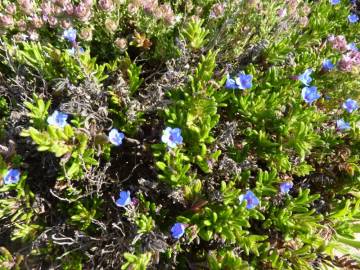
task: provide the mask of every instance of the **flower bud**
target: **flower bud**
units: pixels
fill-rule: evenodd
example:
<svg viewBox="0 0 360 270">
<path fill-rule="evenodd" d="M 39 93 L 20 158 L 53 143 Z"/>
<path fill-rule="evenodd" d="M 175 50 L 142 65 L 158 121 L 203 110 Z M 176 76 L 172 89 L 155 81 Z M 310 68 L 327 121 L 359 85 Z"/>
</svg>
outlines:
<svg viewBox="0 0 360 270">
<path fill-rule="evenodd" d="M 346 55 L 343 55 L 341 59 L 338 63 L 338 67 L 341 71 L 345 71 L 350 72 L 352 69 L 352 62 L 350 57 Z"/>
<path fill-rule="evenodd" d="M 11 15 L 14 15 L 16 12 L 16 5 L 13 3 L 9 3 L 6 7 L 5 11 L 7 11 L 5 12 Z"/>
<path fill-rule="evenodd" d="M 329 37 L 328 40 L 332 45 L 333 49 L 335 49 L 339 51 L 346 51 L 347 49 L 347 43 L 346 39 L 343 35 L 335 36 L 334 37 L 333 35 Z"/>
<path fill-rule="evenodd" d="M 117 38 L 114 43 L 116 47 L 120 49 L 121 51 L 125 51 L 127 48 L 127 40 L 124 38 Z"/>
<path fill-rule="evenodd" d="M 128 12 L 132 15 L 136 13 L 138 11 L 138 7 L 132 3 L 129 3 L 127 8 Z"/>
<path fill-rule="evenodd" d="M 106 19 L 105 22 L 105 26 L 106 30 L 108 30 L 110 32 L 115 32 L 117 30 L 118 24 L 117 22 L 111 19 Z"/>
<path fill-rule="evenodd" d="M 311 10 L 310 6 L 305 4 L 302 8 L 302 11 L 305 16 L 309 14 L 311 11 Z"/>
<path fill-rule="evenodd" d="M 63 8 L 59 6 L 55 6 L 53 9 L 54 14 L 57 15 L 61 15 L 63 12 Z"/>
<path fill-rule="evenodd" d="M 168 4 L 164 4 L 159 7 L 159 8 L 162 14 L 162 16 L 164 20 L 167 24 L 172 25 L 175 23 L 175 17 L 172 9 L 170 5 Z"/>
<path fill-rule="evenodd" d="M 53 5 L 49 2 L 42 2 L 41 7 L 41 12 L 43 16 L 47 16 L 53 13 Z"/>
<path fill-rule="evenodd" d="M 142 2 L 141 0 L 141 5 L 146 13 L 151 14 L 153 14 L 157 8 L 158 7 L 158 3 L 157 0 L 143 0 Z"/>
<path fill-rule="evenodd" d="M 33 28 L 38 29 L 42 27 L 43 26 L 43 22 L 42 19 L 36 16 L 34 17 L 32 17 L 31 22 L 32 20 L 31 24 Z"/>
<path fill-rule="evenodd" d="M 28 33 L 29 39 L 33 41 L 37 41 L 39 38 L 39 34 L 35 31 L 34 30 L 30 30 Z"/>
<path fill-rule="evenodd" d="M 92 29 L 88 27 L 89 28 L 83 28 L 80 32 L 79 34 L 81 38 L 82 39 L 86 41 L 91 41 L 92 39 Z"/>
<path fill-rule="evenodd" d="M 72 16 L 74 13 L 74 6 L 70 3 L 68 4 L 64 7 L 64 9 L 67 15 Z"/>
<path fill-rule="evenodd" d="M 110 0 L 100 0 L 99 3 L 100 8 L 104 11 L 105 11 L 109 12 L 113 10 L 114 8 L 113 2 Z"/>
<path fill-rule="evenodd" d="M 61 25 L 63 29 L 67 29 L 71 26 L 71 22 L 67 19 L 63 19 L 61 22 Z"/>
<path fill-rule="evenodd" d="M 210 17 L 216 18 L 221 17 L 224 13 L 224 5 L 220 3 L 218 3 L 214 5 L 213 6 L 211 10 Z"/>
<path fill-rule="evenodd" d="M 53 28 L 57 25 L 58 21 L 56 17 L 52 16 L 49 16 L 48 18 L 48 22 L 51 27 Z"/>
<path fill-rule="evenodd" d="M 22 11 L 26 14 L 30 15 L 33 11 L 33 2 L 32 4 L 31 0 L 19 0 L 18 2 Z"/>
<path fill-rule="evenodd" d="M 17 22 L 17 26 L 20 32 L 21 31 L 25 31 L 27 27 L 27 25 L 25 21 L 24 20 L 20 20 Z"/>
<path fill-rule="evenodd" d="M 83 2 L 86 6 L 90 8 L 93 4 L 93 0 L 83 0 Z"/>
<path fill-rule="evenodd" d="M 86 21 L 90 18 L 91 14 L 91 12 L 88 6 L 82 2 L 79 5 L 74 8 L 74 13 L 77 18 L 82 21 Z"/>
<path fill-rule="evenodd" d="M 57 0 L 55 1 L 57 5 L 61 7 L 65 7 L 66 5 L 70 3 L 70 1 L 68 0 Z"/>
<path fill-rule="evenodd" d="M 309 20 L 307 16 L 304 16 L 299 19 L 299 23 L 301 27 L 306 27 L 308 24 Z"/>
<path fill-rule="evenodd" d="M 9 28 L 13 26 L 14 22 L 13 17 L 10 15 L 2 15 L 1 13 L 0 18 L 0 26 L 5 28 Z"/>
<path fill-rule="evenodd" d="M 281 8 L 277 10 L 277 14 L 280 18 L 284 18 L 287 14 L 287 9 L 285 8 Z"/>
</svg>

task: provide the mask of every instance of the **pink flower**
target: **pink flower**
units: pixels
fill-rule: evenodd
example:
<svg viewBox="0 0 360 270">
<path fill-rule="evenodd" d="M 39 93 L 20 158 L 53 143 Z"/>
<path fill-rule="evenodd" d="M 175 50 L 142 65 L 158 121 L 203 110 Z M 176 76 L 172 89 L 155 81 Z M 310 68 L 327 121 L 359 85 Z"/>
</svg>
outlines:
<svg viewBox="0 0 360 270">
<path fill-rule="evenodd" d="M 224 13 L 224 5 L 220 3 L 216 3 L 218 4 L 213 5 L 212 9 L 210 13 L 210 17 L 216 18 L 221 17 Z"/>
<path fill-rule="evenodd" d="M 109 11 L 108 12 L 113 10 L 114 8 L 113 2 L 110 0 L 100 0 L 99 3 L 100 8 L 105 11 Z"/>
<path fill-rule="evenodd" d="M 36 31 L 32 30 L 28 32 L 29 39 L 33 41 L 37 41 L 39 39 L 39 35 Z"/>
<path fill-rule="evenodd" d="M 55 27 L 57 25 L 58 21 L 56 17 L 52 16 L 51 16 L 49 17 L 48 18 L 48 22 L 51 27 Z"/>
<path fill-rule="evenodd" d="M 172 25 L 175 23 L 175 17 L 172 9 L 170 5 L 168 4 L 164 4 L 159 7 L 159 8 L 162 14 L 162 16 L 164 20 L 167 24 Z"/>
<path fill-rule="evenodd" d="M 66 14 L 70 16 L 74 14 L 74 6 L 70 3 L 68 4 L 64 7 L 64 9 L 66 13 Z"/>
<path fill-rule="evenodd" d="M 56 4 L 57 4 L 62 7 L 63 7 L 70 3 L 70 1 L 68 0 L 56 0 Z"/>
<path fill-rule="evenodd" d="M 347 54 L 351 59 L 352 63 L 355 65 L 360 65 L 360 52 L 354 51 L 352 51 Z"/>
<path fill-rule="evenodd" d="M 86 6 L 91 7 L 93 4 L 93 0 L 83 0 L 83 2 Z"/>
<path fill-rule="evenodd" d="M 352 63 L 353 63 L 351 58 L 347 55 L 343 55 L 341 59 L 338 63 L 338 66 L 341 71 L 348 71 L 348 72 L 352 70 Z"/>
<path fill-rule="evenodd" d="M 31 21 L 32 19 L 32 21 L 31 25 L 36 29 L 38 29 L 42 27 L 43 26 L 43 22 L 41 18 L 34 16 L 36 17 L 32 17 Z"/>
<path fill-rule="evenodd" d="M 53 13 L 53 5 L 49 2 L 42 2 L 41 7 L 41 11 L 43 15 L 43 16 L 47 16 Z"/>
<path fill-rule="evenodd" d="M 61 25 L 63 29 L 67 29 L 71 26 L 71 22 L 69 20 L 65 19 L 64 18 L 61 22 Z"/>
<path fill-rule="evenodd" d="M 345 37 L 341 35 L 335 37 L 333 35 L 329 37 L 328 40 L 332 45 L 333 48 L 340 51 L 346 51 L 347 49 L 347 42 Z"/>
<path fill-rule="evenodd" d="M 302 17 L 300 17 L 299 22 L 300 26 L 305 27 L 307 26 L 309 21 L 308 17 L 304 16 Z"/>
<path fill-rule="evenodd" d="M 10 15 L 1 15 L 0 13 L 0 26 L 7 28 L 11 27 L 14 23 L 13 17 Z"/>
<path fill-rule="evenodd" d="M 280 18 L 284 18 L 287 14 L 287 9 L 285 8 L 281 8 L 277 10 L 277 14 Z"/>
<path fill-rule="evenodd" d="M 77 18 L 81 21 L 87 21 L 91 15 L 91 11 L 90 11 L 89 7 L 82 2 L 79 5 L 74 8 L 74 13 Z"/>
<path fill-rule="evenodd" d="M 5 11 L 7 11 L 5 12 L 11 15 L 14 15 L 16 11 L 16 5 L 13 3 L 9 3 L 6 7 Z"/>
<path fill-rule="evenodd" d="M 22 11 L 26 14 L 30 15 L 33 11 L 33 4 L 31 0 L 19 0 L 18 2 Z"/>
<path fill-rule="evenodd" d="M 133 15 L 134 14 L 138 11 L 138 8 L 135 4 L 129 3 L 127 7 L 128 12 Z"/>
<path fill-rule="evenodd" d="M 141 4 L 143 7 L 144 11 L 151 14 L 151 13 L 155 12 L 156 8 L 158 7 L 158 3 L 157 0 L 142 0 L 141 3 Z"/>
<path fill-rule="evenodd" d="M 56 6 L 55 6 L 53 10 L 54 14 L 57 15 L 61 15 L 63 12 L 64 11 L 62 7 Z"/>
<path fill-rule="evenodd" d="M 23 20 L 19 20 L 16 25 L 20 31 L 25 31 L 27 27 L 27 25 L 25 21 Z"/>
</svg>

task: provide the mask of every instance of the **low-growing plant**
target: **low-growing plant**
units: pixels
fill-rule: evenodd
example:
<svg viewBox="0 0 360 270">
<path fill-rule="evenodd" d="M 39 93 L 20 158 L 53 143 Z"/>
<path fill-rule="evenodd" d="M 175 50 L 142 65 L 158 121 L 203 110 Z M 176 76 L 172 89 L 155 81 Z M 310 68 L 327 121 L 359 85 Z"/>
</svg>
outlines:
<svg viewBox="0 0 360 270">
<path fill-rule="evenodd" d="M 83 0 L 77 1 L 1 0 L 0 5 L 0 237 L 0 269 L 42 268 L 79 269 L 292 269 L 360 269 L 359 213 L 360 161 L 359 69 L 360 65 L 359 38 L 359 1 L 335 0 L 223 1 Z"/>
</svg>

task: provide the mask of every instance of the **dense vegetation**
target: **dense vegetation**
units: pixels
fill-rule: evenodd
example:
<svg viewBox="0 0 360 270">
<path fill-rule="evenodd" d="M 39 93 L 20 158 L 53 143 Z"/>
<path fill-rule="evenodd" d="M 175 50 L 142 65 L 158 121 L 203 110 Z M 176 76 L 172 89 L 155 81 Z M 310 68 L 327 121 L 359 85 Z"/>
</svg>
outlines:
<svg viewBox="0 0 360 270">
<path fill-rule="evenodd" d="M 228 0 L 158 0 L 0 0 L 0 269 L 300 269 L 360 269 L 360 172 L 360 53 L 357 47 L 360 41 L 360 1 L 336 0 Z"/>
</svg>

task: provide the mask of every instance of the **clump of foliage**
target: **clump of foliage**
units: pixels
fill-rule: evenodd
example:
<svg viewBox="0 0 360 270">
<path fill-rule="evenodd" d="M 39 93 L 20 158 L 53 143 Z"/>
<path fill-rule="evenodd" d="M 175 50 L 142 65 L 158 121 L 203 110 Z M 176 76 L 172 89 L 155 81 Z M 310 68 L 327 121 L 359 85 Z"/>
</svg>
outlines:
<svg viewBox="0 0 360 270">
<path fill-rule="evenodd" d="M 358 1 L 336 0 L 303 1 L 299 0 L 262 1 L 256 0 L 232 1 L 81 0 L 24 0 L 14 1 L 0 0 L 0 7 L 0 241 L 0 269 L 44 268 L 79 269 L 346 269 L 360 269 L 360 122 L 359 39 L 360 7 Z"/>
</svg>

